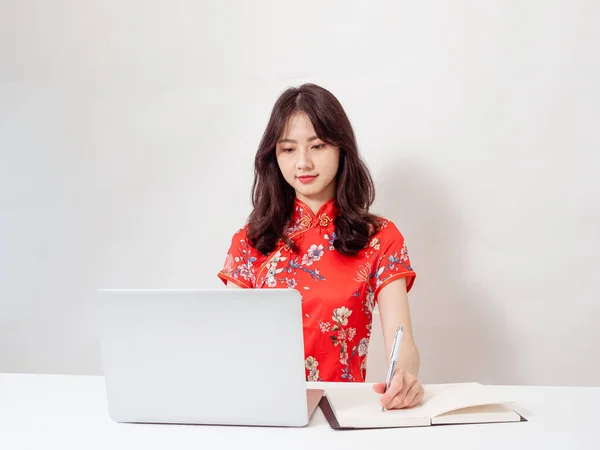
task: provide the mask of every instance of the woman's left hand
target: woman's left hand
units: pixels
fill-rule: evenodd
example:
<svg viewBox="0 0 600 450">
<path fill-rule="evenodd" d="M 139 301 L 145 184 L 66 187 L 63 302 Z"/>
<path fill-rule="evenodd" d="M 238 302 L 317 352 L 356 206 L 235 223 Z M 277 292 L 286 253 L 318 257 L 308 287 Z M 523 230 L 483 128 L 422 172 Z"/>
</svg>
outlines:
<svg viewBox="0 0 600 450">
<path fill-rule="evenodd" d="M 385 383 L 375 383 L 373 388 L 377 394 L 382 394 L 380 404 L 387 409 L 395 409 L 410 408 L 416 405 L 423 399 L 424 393 L 423 387 L 415 376 L 399 368 L 394 375 L 387 391 L 385 393 Z"/>
</svg>

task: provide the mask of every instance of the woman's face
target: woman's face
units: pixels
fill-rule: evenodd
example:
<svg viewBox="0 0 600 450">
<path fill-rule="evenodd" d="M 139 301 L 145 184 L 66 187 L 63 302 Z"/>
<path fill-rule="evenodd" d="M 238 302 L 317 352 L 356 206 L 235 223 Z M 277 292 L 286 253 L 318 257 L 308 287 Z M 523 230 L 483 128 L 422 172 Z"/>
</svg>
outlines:
<svg viewBox="0 0 600 450">
<path fill-rule="evenodd" d="M 333 198 L 335 193 L 335 179 L 339 165 L 339 148 L 326 143 L 317 137 L 309 117 L 304 113 L 299 112 L 290 117 L 279 141 L 276 146 L 276 156 L 279 167 L 285 179 L 295 190 L 297 198 L 305 202 L 316 202 L 323 203 Z"/>
</svg>

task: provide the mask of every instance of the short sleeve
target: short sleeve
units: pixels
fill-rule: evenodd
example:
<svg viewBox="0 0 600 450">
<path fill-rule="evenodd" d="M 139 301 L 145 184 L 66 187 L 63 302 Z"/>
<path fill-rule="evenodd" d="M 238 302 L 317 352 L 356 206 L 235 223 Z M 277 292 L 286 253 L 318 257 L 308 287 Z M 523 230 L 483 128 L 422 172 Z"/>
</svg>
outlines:
<svg viewBox="0 0 600 450">
<path fill-rule="evenodd" d="M 255 288 L 255 274 L 256 250 L 248 243 L 247 239 L 246 228 L 244 227 L 238 231 L 233 235 L 229 249 L 227 253 L 223 267 L 217 275 L 226 285 L 229 280 L 243 288 Z"/>
<path fill-rule="evenodd" d="M 416 278 L 416 274 L 411 264 L 404 238 L 394 223 L 390 221 L 385 221 L 382 228 L 375 237 L 378 239 L 379 252 L 376 259 L 371 277 L 376 302 L 379 293 L 383 287 L 397 279 L 406 278 L 406 285 L 407 293 L 412 287 Z"/>
</svg>

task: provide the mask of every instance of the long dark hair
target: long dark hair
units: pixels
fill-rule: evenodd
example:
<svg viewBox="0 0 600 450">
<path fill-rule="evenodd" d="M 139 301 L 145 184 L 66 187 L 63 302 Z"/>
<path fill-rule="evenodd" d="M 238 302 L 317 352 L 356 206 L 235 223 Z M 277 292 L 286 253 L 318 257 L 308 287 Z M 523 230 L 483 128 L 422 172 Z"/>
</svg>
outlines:
<svg viewBox="0 0 600 450">
<path fill-rule="evenodd" d="M 276 158 L 276 145 L 290 116 L 297 112 L 304 112 L 310 119 L 318 138 L 340 149 L 339 167 L 336 177 L 336 205 L 339 213 L 334 219 L 336 238 L 333 243 L 336 250 L 345 255 L 353 255 L 367 246 L 370 237 L 380 224 L 379 218 L 368 211 L 375 198 L 374 184 L 366 164 L 361 160 L 352 126 L 341 104 L 331 92 L 317 85 L 308 83 L 295 88 L 289 88 L 282 93 L 275 103 L 255 157 L 254 176 L 252 191 L 252 203 L 254 208 L 249 217 L 247 233 L 249 241 L 257 250 L 264 254 L 270 253 L 277 247 L 277 242 L 281 240 L 295 250 L 294 245 L 288 237 L 284 235 L 284 229 L 293 212 L 295 195 L 295 191 L 285 180 L 279 168 Z"/>
</svg>

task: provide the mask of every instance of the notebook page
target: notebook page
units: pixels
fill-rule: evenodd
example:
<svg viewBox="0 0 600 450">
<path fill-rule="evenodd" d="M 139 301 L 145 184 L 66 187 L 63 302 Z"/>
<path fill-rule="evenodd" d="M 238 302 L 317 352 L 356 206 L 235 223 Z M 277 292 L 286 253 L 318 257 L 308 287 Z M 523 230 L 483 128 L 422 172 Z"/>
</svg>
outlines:
<svg viewBox="0 0 600 450">
<path fill-rule="evenodd" d="M 380 403 L 381 395 L 374 392 L 370 385 L 357 388 L 341 388 L 327 389 L 326 394 L 332 409 L 341 427 L 348 428 L 373 428 L 415 426 L 429 426 L 431 422 L 430 418 L 423 412 L 423 403 L 412 408 L 408 409 L 382 411 Z"/>
<path fill-rule="evenodd" d="M 307 392 L 307 410 L 308 418 L 311 418 L 319 403 L 319 402 L 324 394 L 324 390 L 320 389 L 307 389 L 306 394 Z"/>
<path fill-rule="evenodd" d="M 432 424 L 454 424 L 479 423 L 520 422 L 521 416 L 507 406 L 499 404 L 488 405 L 471 407 L 449 412 L 438 416 L 432 419 Z"/>
<path fill-rule="evenodd" d="M 502 404 L 516 402 L 513 398 L 505 393 L 491 386 L 485 386 L 478 383 L 460 383 L 439 392 L 430 399 L 424 406 L 425 411 L 428 416 L 432 418 L 451 411 L 476 406 Z"/>
</svg>

